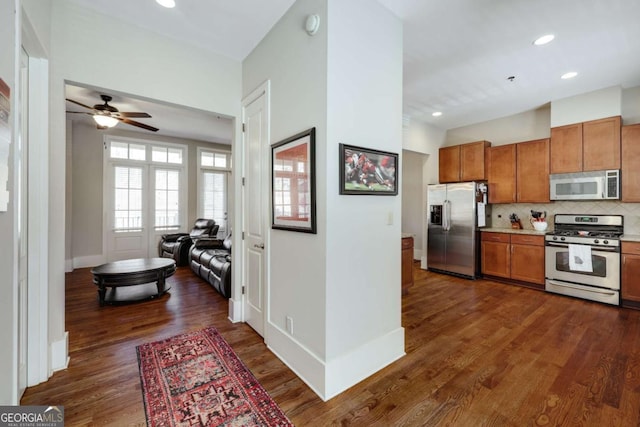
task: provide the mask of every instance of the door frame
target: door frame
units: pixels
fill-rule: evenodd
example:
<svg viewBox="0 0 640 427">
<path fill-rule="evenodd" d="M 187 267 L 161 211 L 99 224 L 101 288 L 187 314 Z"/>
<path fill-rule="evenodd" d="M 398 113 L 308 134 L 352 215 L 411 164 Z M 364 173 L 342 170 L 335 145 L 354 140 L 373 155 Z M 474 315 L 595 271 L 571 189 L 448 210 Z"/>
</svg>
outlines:
<svg viewBox="0 0 640 427">
<path fill-rule="evenodd" d="M 264 307 L 263 314 L 264 318 L 263 339 L 266 343 L 268 331 L 267 325 L 270 314 L 270 228 L 267 214 L 265 218 L 264 251 L 264 287 L 263 291 L 264 299 Z M 266 80 L 247 95 L 242 101 L 240 126 L 244 127 L 246 107 L 253 103 L 261 96 L 265 96 L 265 117 L 267 141 L 270 141 L 271 130 L 270 113 L 270 80 Z M 234 235 L 240 238 L 241 255 L 241 265 L 233 273 L 242 279 L 236 282 L 236 296 L 232 302 L 234 311 L 239 309 L 241 322 L 246 322 L 245 312 L 244 308 L 246 303 L 243 291 L 246 268 L 246 261 L 244 257 L 246 241 L 242 237 L 243 231 Z M 245 134 L 242 130 L 240 141 L 239 157 L 240 173 L 238 177 L 240 191 L 239 204 L 240 227 L 244 229 L 246 219 L 244 213 L 245 188 L 243 182 L 246 173 L 245 155 L 246 157 Z M 265 182 L 269 183 L 268 170 L 268 150 L 265 149 L 265 153 L 261 168 L 262 172 L 265 176 Z M 269 212 L 270 194 L 265 200 L 264 212 Z"/>
<path fill-rule="evenodd" d="M 16 14 L 16 76 L 19 76 L 20 52 L 23 48 L 28 54 L 28 79 L 29 91 L 26 99 L 18 88 L 15 103 L 28 103 L 28 127 L 29 149 L 27 163 L 28 173 L 27 194 L 29 211 L 27 228 L 29 231 L 27 241 L 27 304 L 28 322 L 26 336 L 27 386 L 33 386 L 47 380 L 51 372 L 58 364 L 52 361 L 66 360 L 68 353 L 56 352 L 49 344 L 48 284 L 49 280 L 49 235 L 48 231 L 49 213 L 49 61 L 32 25 L 19 8 Z M 13 404 L 19 404 L 20 398 L 16 364 L 13 379 Z M 17 250 L 18 215 L 17 204 L 14 204 L 14 242 Z M 21 114 L 14 114 L 13 125 L 16 130 L 20 130 Z M 18 334 L 17 311 L 14 311 L 15 338 Z M 13 345 L 13 356 L 16 363 L 18 355 L 17 345 Z M 13 280 L 14 295 L 17 299 L 17 280 Z M 17 166 L 18 158 L 14 149 L 14 165 Z M 13 269 L 17 272 L 17 258 Z"/>
</svg>

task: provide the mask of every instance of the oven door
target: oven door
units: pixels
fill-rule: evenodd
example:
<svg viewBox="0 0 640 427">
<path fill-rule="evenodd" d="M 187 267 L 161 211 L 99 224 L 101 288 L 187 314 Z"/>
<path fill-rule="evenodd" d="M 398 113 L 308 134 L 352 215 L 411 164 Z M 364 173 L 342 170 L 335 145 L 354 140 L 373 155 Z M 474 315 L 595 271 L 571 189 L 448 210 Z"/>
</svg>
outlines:
<svg viewBox="0 0 640 427">
<path fill-rule="evenodd" d="M 592 266 L 592 271 L 588 272 L 571 270 L 569 264 L 569 250 L 568 245 L 548 242 L 545 248 L 545 274 L 547 279 L 555 280 L 616 290 L 620 290 L 620 254 L 617 248 L 598 247 L 591 250 Z"/>
</svg>

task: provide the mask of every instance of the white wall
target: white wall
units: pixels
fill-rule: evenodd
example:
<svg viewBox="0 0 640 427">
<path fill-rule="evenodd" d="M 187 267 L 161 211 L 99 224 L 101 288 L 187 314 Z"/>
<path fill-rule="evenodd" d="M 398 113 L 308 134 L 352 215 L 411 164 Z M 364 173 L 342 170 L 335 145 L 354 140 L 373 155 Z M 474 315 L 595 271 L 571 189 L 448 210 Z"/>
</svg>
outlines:
<svg viewBox="0 0 640 427">
<path fill-rule="evenodd" d="M 241 93 L 241 63 L 183 44 L 173 40 L 80 8 L 63 0 L 52 2 L 51 19 L 50 105 L 50 142 L 49 278 L 49 334 L 51 343 L 64 340 L 65 200 L 65 114 L 64 85 L 66 81 L 97 87 L 113 89 L 117 91 L 235 117 L 239 116 Z M 108 34 L 108 43 L 101 43 L 98 49 L 95 44 L 96 34 Z"/>
<path fill-rule="evenodd" d="M 270 232 L 269 314 L 265 335 L 267 345 L 324 399 L 331 397 L 403 354 L 403 331 L 400 325 L 400 233 L 401 209 L 399 197 L 343 196 L 338 195 L 338 146 L 340 142 L 400 153 L 402 136 L 401 110 L 402 82 L 402 29 L 399 21 L 377 3 L 364 0 L 298 0 L 243 63 L 243 94 L 247 95 L 267 79 L 271 85 L 271 144 L 310 127 L 316 127 L 316 153 L 318 233 L 314 235 L 276 230 Z M 320 14 L 321 28 L 312 38 L 303 31 L 307 14 Z M 285 316 L 291 316 L 294 321 L 293 335 L 286 332 Z M 393 225 L 387 225 L 388 217 L 393 217 Z"/>
<path fill-rule="evenodd" d="M 552 101 L 551 106 L 551 117 L 550 126 L 554 127 L 581 122 L 622 115 L 622 89 L 619 85 L 613 87 L 607 88 L 571 97 Z"/>
<path fill-rule="evenodd" d="M 265 81 L 270 80 L 270 96 L 271 132 L 269 144 L 277 142 L 312 127 L 316 127 L 316 174 L 317 235 L 279 230 L 271 230 L 269 238 L 270 265 L 268 315 L 265 333 L 266 343 L 320 395 L 324 389 L 324 364 L 326 345 L 325 313 L 326 301 L 326 235 L 327 231 L 326 210 L 326 166 L 327 58 L 327 25 L 326 0 L 298 0 L 243 62 L 243 96 L 247 95 Z M 302 28 L 307 14 L 320 14 L 321 25 L 317 34 L 311 38 Z M 285 316 L 291 316 L 294 323 L 293 334 L 286 333 Z"/>
<path fill-rule="evenodd" d="M 16 336 L 15 299 L 16 301 L 15 235 L 17 231 L 14 225 L 15 191 L 14 167 L 13 161 L 15 144 L 11 143 L 9 149 L 8 165 L 9 169 L 9 182 L 0 182 L 1 187 L 10 191 L 8 210 L 0 213 L 0 233 L 3 237 L 0 241 L 0 273 L 0 286 L 2 290 L 2 298 L 0 298 L 0 340 L 3 344 L 0 348 L 0 405 L 17 404 L 14 392 L 16 385 L 17 366 L 14 354 Z M 15 30 L 17 26 L 13 0 L 0 0 L 0 77 L 10 86 L 12 106 L 10 121 L 14 120 L 16 107 L 15 98 L 15 47 Z"/>
<path fill-rule="evenodd" d="M 627 89 L 623 91 L 622 96 L 622 109 L 623 125 L 628 125 L 640 123 L 640 86 L 635 87 Z"/>
<path fill-rule="evenodd" d="M 326 314 L 327 320 L 326 350 L 327 370 L 326 398 L 330 398 L 404 354 L 404 331 L 401 325 L 401 289 L 400 252 L 401 197 L 339 195 L 339 167 L 343 166 L 339 160 L 338 143 L 344 143 L 398 153 L 402 152 L 402 23 L 393 14 L 376 2 L 365 0 L 328 0 L 328 87 L 326 156 L 327 266 L 326 280 L 327 298 Z"/>
</svg>

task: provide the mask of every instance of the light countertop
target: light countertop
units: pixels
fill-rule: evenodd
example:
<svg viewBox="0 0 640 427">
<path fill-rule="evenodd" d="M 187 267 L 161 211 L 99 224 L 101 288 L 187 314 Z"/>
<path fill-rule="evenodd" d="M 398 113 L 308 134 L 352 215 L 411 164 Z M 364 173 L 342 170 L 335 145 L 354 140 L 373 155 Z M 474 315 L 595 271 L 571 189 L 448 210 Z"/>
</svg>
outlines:
<svg viewBox="0 0 640 427">
<path fill-rule="evenodd" d="M 548 232 L 553 230 L 549 228 L 544 231 L 538 231 L 532 228 L 530 229 L 523 229 L 501 228 L 480 228 L 480 231 L 484 232 L 503 233 L 514 234 L 537 235 L 544 235 Z M 640 236 L 637 237 L 640 239 Z"/>
<path fill-rule="evenodd" d="M 640 235 L 637 235 L 625 234 L 621 237 L 621 241 L 638 242 L 640 242 Z"/>
</svg>

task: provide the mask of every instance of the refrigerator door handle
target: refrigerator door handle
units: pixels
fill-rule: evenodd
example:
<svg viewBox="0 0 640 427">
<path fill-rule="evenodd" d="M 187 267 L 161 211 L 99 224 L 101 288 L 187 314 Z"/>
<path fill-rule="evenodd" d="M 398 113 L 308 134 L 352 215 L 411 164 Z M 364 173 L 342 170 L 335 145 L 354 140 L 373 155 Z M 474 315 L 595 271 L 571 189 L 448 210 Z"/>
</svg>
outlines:
<svg viewBox="0 0 640 427">
<path fill-rule="evenodd" d="M 450 202 L 446 199 L 443 203 L 443 231 L 449 231 L 450 229 L 450 210 L 449 206 Z"/>
</svg>

